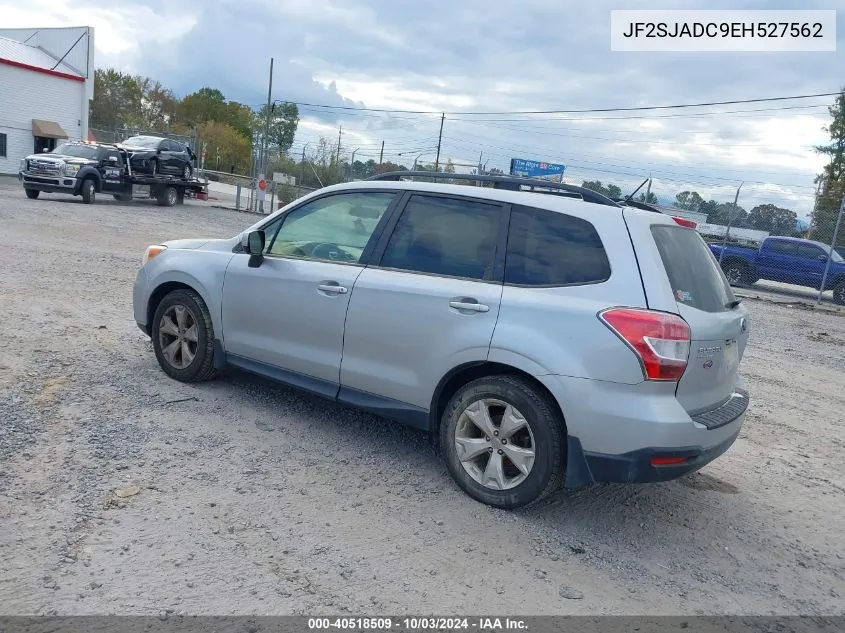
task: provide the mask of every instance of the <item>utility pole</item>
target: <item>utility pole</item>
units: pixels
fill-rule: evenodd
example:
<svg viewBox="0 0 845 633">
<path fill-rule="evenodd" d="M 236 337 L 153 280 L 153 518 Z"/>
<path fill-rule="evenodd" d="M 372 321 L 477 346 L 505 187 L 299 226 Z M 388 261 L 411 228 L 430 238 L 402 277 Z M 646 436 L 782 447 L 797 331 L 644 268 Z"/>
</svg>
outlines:
<svg viewBox="0 0 845 633">
<path fill-rule="evenodd" d="M 383 161 L 384 144 L 384 140 L 382 140 L 381 147 L 380 155 L 379 160 L 379 165 L 381 165 Z"/>
<path fill-rule="evenodd" d="M 731 226 L 733 220 L 736 215 L 737 203 L 739 194 L 742 186 L 745 182 L 741 182 L 738 188 L 736 193 L 735 198 L 733 205 L 733 212 L 729 215 L 728 219 L 728 223 L 719 256 L 719 263 L 721 267 L 721 265 L 725 249 Z"/>
<path fill-rule="evenodd" d="M 482 150 L 479 155 L 477 171 L 477 175 L 481 175 L 482 173 L 482 166 L 483 150 Z M 476 186 L 480 187 L 482 185 L 481 181 L 476 181 Z"/>
<path fill-rule="evenodd" d="M 823 275 L 818 297 L 817 303 L 821 302 L 829 271 L 830 264 L 837 239 L 843 213 L 845 209 L 845 196 L 843 196 L 840 206 L 829 251 L 824 272 Z M 834 289 L 834 296 L 836 291 Z"/>
<path fill-rule="evenodd" d="M 305 151 L 308 144 L 307 142 L 303 147 L 302 151 L 300 175 L 300 185 L 304 185 L 304 176 L 305 172 L 304 168 L 305 162 Z"/>
<path fill-rule="evenodd" d="M 341 143 L 342 130 L 342 126 L 339 126 L 339 130 L 337 147 L 336 154 L 336 162 L 339 167 L 339 159 Z"/>
<path fill-rule="evenodd" d="M 271 112 L 272 87 L 274 59 L 271 56 L 267 104 L 265 116 L 265 122 L 261 148 L 261 155 L 259 161 L 259 180 L 265 180 L 268 163 L 267 157 Z M 264 190 L 259 190 L 259 211 L 264 213 Z"/>
<path fill-rule="evenodd" d="M 818 199 L 821 191 L 822 185 L 824 182 L 824 178 L 822 175 L 818 180 L 816 193 L 815 194 L 813 211 L 810 220 L 810 224 L 808 228 L 807 239 L 809 240 L 815 227 L 814 222 L 818 203 Z"/>
<path fill-rule="evenodd" d="M 442 113 L 441 118 L 440 128 L 438 140 L 435 168 L 435 172 L 439 171 L 439 161 L 441 148 L 443 127 L 444 122 L 445 118 L 445 113 Z"/>
<path fill-rule="evenodd" d="M 357 148 L 352 152 L 350 164 L 350 169 L 349 173 L 350 179 L 354 179 L 354 169 L 355 155 L 360 148 Z"/>
</svg>

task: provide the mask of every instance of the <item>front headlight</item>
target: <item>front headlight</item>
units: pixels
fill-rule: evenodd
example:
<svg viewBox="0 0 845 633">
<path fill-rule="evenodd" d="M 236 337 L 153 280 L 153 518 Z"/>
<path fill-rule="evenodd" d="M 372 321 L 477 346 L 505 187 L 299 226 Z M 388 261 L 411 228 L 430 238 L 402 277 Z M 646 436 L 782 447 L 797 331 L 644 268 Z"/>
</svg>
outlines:
<svg viewBox="0 0 845 633">
<path fill-rule="evenodd" d="M 25 172 L 26 170 L 26 159 L 21 159 L 19 169 L 20 171 Z"/>
<path fill-rule="evenodd" d="M 148 246 L 144 254 L 142 262 L 142 266 L 146 265 L 149 261 L 153 259 L 167 249 L 167 247 L 163 245 L 152 245 Z"/>
<path fill-rule="evenodd" d="M 64 168 L 65 174 L 69 176 L 75 176 L 78 172 L 81 166 L 74 164 L 66 164 Z"/>
</svg>

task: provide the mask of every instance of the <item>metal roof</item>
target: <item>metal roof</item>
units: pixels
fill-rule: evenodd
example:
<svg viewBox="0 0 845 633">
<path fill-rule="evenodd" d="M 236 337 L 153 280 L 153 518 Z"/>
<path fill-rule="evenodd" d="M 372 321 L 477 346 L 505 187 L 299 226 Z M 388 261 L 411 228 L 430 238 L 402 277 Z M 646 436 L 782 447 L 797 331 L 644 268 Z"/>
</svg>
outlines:
<svg viewBox="0 0 845 633">
<path fill-rule="evenodd" d="M 0 59 L 41 69 L 83 78 L 76 70 L 63 63 L 58 63 L 59 60 L 43 50 L 12 39 L 0 36 Z"/>
</svg>

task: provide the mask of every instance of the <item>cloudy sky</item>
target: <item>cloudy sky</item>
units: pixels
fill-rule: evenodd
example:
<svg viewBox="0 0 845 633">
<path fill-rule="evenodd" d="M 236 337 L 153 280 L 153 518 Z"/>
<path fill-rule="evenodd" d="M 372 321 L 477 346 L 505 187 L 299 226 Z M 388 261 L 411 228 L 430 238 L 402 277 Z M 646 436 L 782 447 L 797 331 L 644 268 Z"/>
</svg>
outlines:
<svg viewBox="0 0 845 633">
<path fill-rule="evenodd" d="M 663 0 L 658 8 L 760 9 L 829 9 L 839 5 L 836 53 L 631 53 L 610 51 L 610 9 L 657 8 L 653 0 L 582 1 L 426 0 L 124 0 L 109 3 L 87 0 L 0 0 L 4 26 L 18 27 L 89 25 L 95 27 L 97 66 L 110 66 L 156 78 L 182 96 L 207 85 L 221 89 L 228 98 L 255 106 L 266 100 L 270 57 L 275 59 L 273 98 L 318 105 L 446 113 L 441 156 L 463 165 L 481 163 L 506 170 L 512 156 L 565 163 L 568 182 L 599 178 L 630 190 L 651 173 L 655 192 L 668 202 L 679 190 L 692 189 L 719 201 L 731 201 L 739 181 L 744 181 L 740 203 L 747 209 L 764 201 L 790 207 L 804 217 L 812 208 L 815 176 L 824 164 L 811 145 L 824 141 L 830 98 L 632 113 L 529 115 L 470 115 L 461 113 L 591 109 L 708 102 L 834 92 L 845 86 L 845 0 Z M 376 158 L 384 140 L 385 159 L 410 165 L 415 160 L 434 162 L 440 114 L 383 113 L 302 106 L 300 128 L 292 151 L 297 152 L 323 135 L 337 140 L 338 126 L 343 126 L 342 151 L 359 159 Z"/>
</svg>

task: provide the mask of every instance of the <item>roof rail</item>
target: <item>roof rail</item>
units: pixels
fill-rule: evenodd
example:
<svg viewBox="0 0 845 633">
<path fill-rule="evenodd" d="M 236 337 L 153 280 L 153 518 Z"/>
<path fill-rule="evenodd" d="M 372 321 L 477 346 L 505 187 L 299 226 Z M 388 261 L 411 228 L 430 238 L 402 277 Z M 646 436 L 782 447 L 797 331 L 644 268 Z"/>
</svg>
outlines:
<svg viewBox="0 0 845 633">
<path fill-rule="evenodd" d="M 581 199 L 586 202 L 608 206 L 617 207 L 622 206 L 604 195 L 583 187 L 534 179 L 503 175 L 480 175 L 422 171 L 395 171 L 376 175 L 366 179 L 371 181 L 380 180 L 392 180 L 397 181 L 403 178 L 423 178 L 474 181 L 494 183 L 492 188 L 515 191 L 527 191 Z"/>
</svg>

